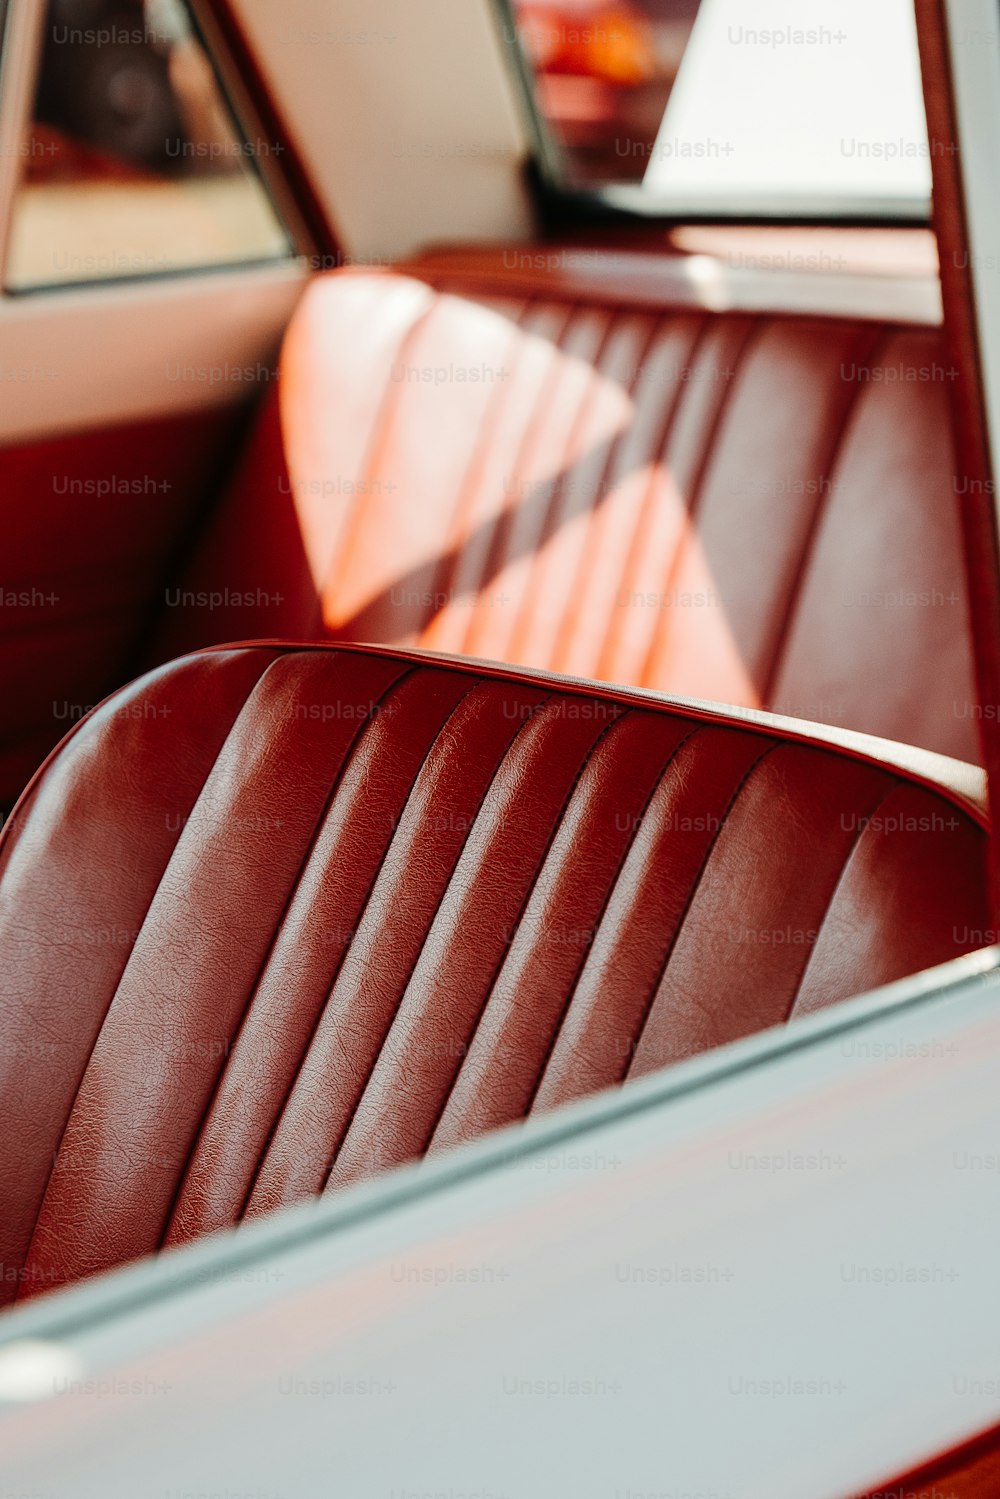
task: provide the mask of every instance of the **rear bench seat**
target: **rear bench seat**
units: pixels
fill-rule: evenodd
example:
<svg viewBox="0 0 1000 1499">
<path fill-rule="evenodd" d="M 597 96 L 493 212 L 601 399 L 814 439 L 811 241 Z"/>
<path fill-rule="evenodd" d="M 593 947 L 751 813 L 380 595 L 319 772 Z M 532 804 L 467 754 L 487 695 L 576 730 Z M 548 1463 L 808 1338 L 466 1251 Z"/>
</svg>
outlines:
<svg viewBox="0 0 1000 1499">
<path fill-rule="evenodd" d="M 168 607 L 154 660 L 223 640 L 273 637 L 416 645 L 820 720 L 976 761 L 970 636 L 947 405 L 948 375 L 938 329 L 816 316 L 715 314 L 673 302 L 644 257 L 591 256 L 582 274 L 510 269 L 499 253 L 444 257 L 404 272 L 339 271 L 316 279 L 291 325 L 273 390 L 236 480 Z"/>
</svg>

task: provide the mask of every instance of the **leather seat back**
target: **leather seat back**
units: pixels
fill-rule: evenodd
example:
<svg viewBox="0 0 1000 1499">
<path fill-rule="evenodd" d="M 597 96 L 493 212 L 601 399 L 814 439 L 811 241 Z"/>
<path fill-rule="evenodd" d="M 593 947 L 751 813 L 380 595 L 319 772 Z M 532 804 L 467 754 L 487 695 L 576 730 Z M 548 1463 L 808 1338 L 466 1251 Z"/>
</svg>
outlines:
<svg viewBox="0 0 1000 1499">
<path fill-rule="evenodd" d="M 113 698 L 76 729 L 33 783 L 0 840 L 0 1299 L 30 1295 L 394 1166 L 981 946 L 986 925 L 983 826 L 962 800 L 878 758 L 878 746 L 849 753 L 817 745 L 777 724 L 748 723 L 643 697 L 403 653 L 259 646 L 204 653 L 164 668 Z"/>
<path fill-rule="evenodd" d="M 549 278 L 506 277 L 423 280 L 396 273 L 333 273 L 314 282 L 289 331 L 275 391 L 231 492 L 169 609 L 159 659 L 205 644 L 257 636 L 419 646 L 756 707 L 878 734 L 969 760 L 978 758 L 969 626 L 947 404 L 948 374 L 937 330 L 802 316 L 752 316 L 677 310 L 644 294 L 609 293 L 621 273 L 613 270 L 560 297 Z"/>
</svg>

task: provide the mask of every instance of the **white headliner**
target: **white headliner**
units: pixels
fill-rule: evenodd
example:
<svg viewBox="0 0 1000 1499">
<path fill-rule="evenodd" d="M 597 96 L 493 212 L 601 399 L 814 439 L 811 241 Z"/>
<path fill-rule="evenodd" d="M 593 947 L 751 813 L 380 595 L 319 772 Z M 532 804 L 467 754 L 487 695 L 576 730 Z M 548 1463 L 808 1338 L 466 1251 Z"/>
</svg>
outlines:
<svg viewBox="0 0 1000 1499">
<path fill-rule="evenodd" d="M 491 0 L 336 0 L 234 0 L 236 10 L 348 257 L 368 263 L 395 259 L 432 240 L 528 238 L 533 231 L 533 212 L 522 176 L 529 145 Z"/>
</svg>

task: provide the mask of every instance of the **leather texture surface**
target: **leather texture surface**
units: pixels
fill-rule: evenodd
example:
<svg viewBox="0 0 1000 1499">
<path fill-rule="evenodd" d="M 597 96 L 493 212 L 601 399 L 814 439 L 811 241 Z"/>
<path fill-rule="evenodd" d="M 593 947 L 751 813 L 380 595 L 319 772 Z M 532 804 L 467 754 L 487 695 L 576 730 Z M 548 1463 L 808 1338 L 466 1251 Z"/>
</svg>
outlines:
<svg viewBox="0 0 1000 1499">
<path fill-rule="evenodd" d="M 404 652 L 261 645 L 206 652 L 161 669 L 108 701 L 73 733 L 35 779 L 0 840 L 0 1295 L 10 1302 L 367 1176 L 953 957 L 983 943 L 985 834 L 977 818 L 948 795 L 875 761 L 655 700 Z"/>
<path fill-rule="evenodd" d="M 159 642 L 158 660 L 210 643 L 261 635 L 427 647 L 779 712 L 901 740 L 970 761 L 979 756 L 960 520 L 947 408 L 950 373 L 937 330 L 820 318 L 680 311 L 631 294 L 625 254 L 615 279 L 576 273 L 571 298 L 547 270 L 483 271 L 481 254 L 463 278 L 458 259 L 436 286 L 402 273 L 338 272 L 315 280 L 286 337 L 279 381 L 238 478 L 187 578 Z"/>
<path fill-rule="evenodd" d="M 911 1472 L 880 1484 L 878 1488 L 856 1496 L 851 1499 L 993 1499 L 1000 1490 L 1000 1431 L 995 1427 L 955 1451 L 949 1452 Z"/>
<path fill-rule="evenodd" d="M 3 532 L 0 596 L 0 817 L 8 811 L 45 755 L 90 708 L 138 670 L 154 623 L 163 613 L 165 589 L 216 475 L 220 474 L 244 417 L 223 410 L 68 436 L 0 450 L 0 522 Z"/>
</svg>

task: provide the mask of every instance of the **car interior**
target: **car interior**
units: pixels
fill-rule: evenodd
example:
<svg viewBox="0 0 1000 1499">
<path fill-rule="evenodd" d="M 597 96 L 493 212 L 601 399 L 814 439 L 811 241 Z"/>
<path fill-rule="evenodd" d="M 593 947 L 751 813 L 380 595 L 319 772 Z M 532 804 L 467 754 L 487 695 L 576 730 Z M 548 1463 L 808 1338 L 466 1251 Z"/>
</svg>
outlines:
<svg viewBox="0 0 1000 1499">
<path fill-rule="evenodd" d="M 935 4 L 885 0 L 866 67 L 893 41 L 901 75 L 851 128 L 846 112 L 862 95 L 821 6 L 761 5 L 762 25 L 816 25 L 819 41 L 755 42 L 747 0 L 429 4 L 294 3 L 283 16 L 262 1 L 12 0 L 3 19 L 1 130 L 21 129 L 22 149 L 0 169 L 3 564 L 0 601 L 0 1307 L 22 1302 L 458 1146 L 990 946 L 996 933 L 995 866 L 986 778 L 994 758 L 993 491 L 977 416 L 954 156 L 936 150 Z M 696 120 L 737 108 L 745 57 L 761 69 L 824 66 L 808 88 L 842 110 L 828 175 L 818 133 L 750 209 L 724 146 L 685 154 Z M 923 150 L 868 155 L 844 189 L 847 130 L 909 129 L 916 110 Z"/>
</svg>

